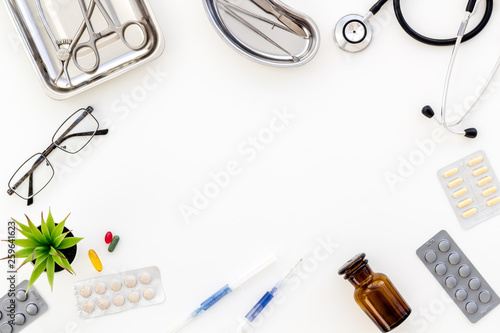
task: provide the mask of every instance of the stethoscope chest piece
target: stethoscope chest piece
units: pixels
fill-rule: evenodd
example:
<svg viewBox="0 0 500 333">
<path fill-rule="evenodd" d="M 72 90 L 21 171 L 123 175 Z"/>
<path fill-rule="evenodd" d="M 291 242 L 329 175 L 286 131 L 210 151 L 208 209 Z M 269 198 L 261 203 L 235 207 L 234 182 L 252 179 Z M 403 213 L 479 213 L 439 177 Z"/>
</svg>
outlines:
<svg viewBox="0 0 500 333">
<path fill-rule="evenodd" d="M 370 44 L 372 37 L 372 26 L 366 18 L 360 15 L 351 14 L 340 19 L 336 26 L 334 33 L 334 38 L 337 45 L 343 50 L 351 53 L 362 51 Z"/>
</svg>

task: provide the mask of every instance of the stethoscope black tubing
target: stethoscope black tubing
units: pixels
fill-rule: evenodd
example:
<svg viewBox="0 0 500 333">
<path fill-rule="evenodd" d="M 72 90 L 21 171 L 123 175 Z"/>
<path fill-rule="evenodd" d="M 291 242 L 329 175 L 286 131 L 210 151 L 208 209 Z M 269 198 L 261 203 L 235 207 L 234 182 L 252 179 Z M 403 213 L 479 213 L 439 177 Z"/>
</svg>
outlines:
<svg viewBox="0 0 500 333">
<path fill-rule="evenodd" d="M 410 27 L 410 26 L 406 21 L 402 13 L 401 9 L 400 0 L 394 0 L 394 7 L 395 13 L 399 23 L 406 33 L 416 40 L 423 43 L 434 46 L 448 46 L 456 44 L 456 38 L 442 39 L 436 39 L 424 36 L 420 34 Z M 466 34 L 463 38 L 463 42 L 467 41 L 473 38 L 481 32 L 485 27 L 488 23 L 491 17 L 493 9 L 493 0 L 487 0 L 485 13 L 481 21 L 473 30 Z"/>
</svg>

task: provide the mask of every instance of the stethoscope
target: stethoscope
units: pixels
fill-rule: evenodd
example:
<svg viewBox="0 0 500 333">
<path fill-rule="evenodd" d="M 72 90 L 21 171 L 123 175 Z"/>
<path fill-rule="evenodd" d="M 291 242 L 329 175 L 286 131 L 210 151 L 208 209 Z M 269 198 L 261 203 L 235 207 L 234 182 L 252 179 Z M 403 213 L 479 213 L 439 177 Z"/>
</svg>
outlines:
<svg viewBox="0 0 500 333">
<path fill-rule="evenodd" d="M 396 16 L 400 25 L 411 37 L 418 41 L 429 45 L 438 46 L 454 46 L 445 82 L 443 94 L 440 119 L 437 119 L 434 112 L 430 106 L 426 106 L 422 109 L 422 113 L 427 117 L 435 120 L 446 129 L 452 133 L 463 135 L 469 138 L 475 138 L 477 135 L 477 131 L 474 127 L 463 130 L 455 130 L 454 127 L 460 124 L 471 111 L 485 92 L 492 81 L 500 65 L 500 57 L 498 60 L 487 81 L 484 85 L 473 103 L 459 119 L 451 123 L 447 122 L 446 117 L 446 109 L 449 87 L 456 58 L 461 43 L 472 39 L 482 31 L 490 20 L 493 9 L 493 0 L 486 0 L 486 9 L 483 17 L 479 24 L 472 30 L 468 33 L 465 33 L 470 19 L 476 6 L 477 0 L 469 0 L 467 4 L 465 16 L 461 24 L 456 38 L 442 39 L 431 38 L 420 34 L 410 27 L 402 14 L 400 0 L 394 0 L 394 7 Z M 373 30 L 370 21 L 389 0 L 379 0 L 369 11 L 365 16 L 353 14 L 348 15 L 340 19 L 336 26 L 334 33 L 334 38 L 337 45 L 343 50 L 347 52 L 358 52 L 364 50 L 370 43 L 373 36 Z"/>
</svg>

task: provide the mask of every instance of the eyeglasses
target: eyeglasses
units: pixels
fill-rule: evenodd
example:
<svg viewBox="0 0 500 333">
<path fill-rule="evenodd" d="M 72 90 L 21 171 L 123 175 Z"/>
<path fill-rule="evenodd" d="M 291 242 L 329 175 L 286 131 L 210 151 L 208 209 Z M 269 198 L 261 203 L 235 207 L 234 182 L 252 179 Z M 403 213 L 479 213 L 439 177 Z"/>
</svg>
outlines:
<svg viewBox="0 0 500 333">
<path fill-rule="evenodd" d="M 107 135 L 108 129 L 99 130 L 99 123 L 92 113 L 94 110 L 91 106 L 78 110 L 65 120 L 52 137 L 52 142 L 50 146 L 42 152 L 34 155 L 21 165 L 11 178 L 8 184 L 8 195 L 16 194 L 23 199 L 27 200 L 30 206 L 33 202 L 33 197 L 45 188 L 53 178 L 55 173 L 52 165 L 48 159 L 48 155 L 57 148 L 69 154 L 75 154 L 82 150 L 96 135 Z"/>
</svg>

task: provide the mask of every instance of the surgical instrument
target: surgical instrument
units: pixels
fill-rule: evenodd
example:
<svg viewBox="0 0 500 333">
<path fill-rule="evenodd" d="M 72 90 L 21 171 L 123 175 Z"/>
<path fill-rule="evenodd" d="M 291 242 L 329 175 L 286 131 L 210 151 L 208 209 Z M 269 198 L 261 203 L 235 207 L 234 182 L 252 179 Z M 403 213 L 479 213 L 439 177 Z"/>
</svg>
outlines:
<svg viewBox="0 0 500 333">
<path fill-rule="evenodd" d="M 57 50 L 56 55 L 61 64 L 61 68 L 59 73 L 53 82 L 57 83 L 60 78 L 65 75 L 68 81 L 68 85 L 71 85 L 71 78 L 68 72 L 69 60 L 72 59 L 76 67 L 81 71 L 88 74 L 95 73 L 101 64 L 100 55 L 97 45 L 98 41 L 114 34 L 125 46 L 134 51 L 144 48 L 148 41 L 148 35 L 146 27 L 142 22 L 132 20 L 121 25 L 117 25 L 104 7 L 100 0 L 92 0 L 87 8 L 84 0 L 78 0 L 84 20 L 79 27 L 73 39 L 65 38 L 57 39 L 50 27 L 46 17 L 40 0 L 36 0 L 37 9 L 44 27 L 52 43 Z M 126 30 L 133 26 L 139 27 L 143 35 L 143 40 L 139 45 L 135 46 L 128 42 L 126 35 Z M 91 20 L 96 6 L 100 11 L 108 26 L 106 29 L 97 33 L 94 29 Z M 80 64 L 79 57 L 85 50 L 90 50 L 96 59 L 92 67 L 86 68 Z M 89 39 L 87 42 L 80 42 L 85 31 L 88 31 Z"/>
<path fill-rule="evenodd" d="M 274 16 L 296 34 L 304 38 L 308 38 L 308 36 L 302 28 L 290 19 L 281 13 L 277 11 L 271 3 L 266 0 L 250 0 L 255 4 L 263 10 L 268 13 Z"/>
<path fill-rule="evenodd" d="M 73 55 L 78 44 L 89 41 L 90 37 L 86 19 L 82 14 L 81 6 L 78 1 L 32 0 L 5 0 L 8 12 L 21 44 L 44 90 L 49 97 L 58 100 L 67 99 L 141 66 L 161 56 L 165 48 L 165 39 L 148 0 L 99 0 L 106 12 L 102 13 L 98 7 L 98 3 L 92 0 L 85 0 L 86 15 L 91 23 L 96 35 L 110 30 L 105 16 L 109 16 L 114 24 L 110 27 L 119 31 L 129 22 L 139 22 L 144 25 L 132 25 L 124 30 L 126 42 L 137 48 L 144 44 L 143 48 L 135 51 L 130 49 L 122 41 L 117 32 L 96 41 L 100 64 L 95 72 L 88 73 L 96 61 L 93 47 L 85 47 L 78 52 L 78 63 L 88 71 L 83 73 L 73 62 Z M 147 34 L 144 36 L 144 26 Z"/>
<path fill-rule="evenodd" d="M 363 50 L 370 44 L 373 34 L 373 30 L 370 21 L 389 0 L 378 0 L 372 7 L 365 16 L 354 14 L 347 15 L 339 20 L 334 31 L 334 39 L 337 45 L 343 50 L 349 52 L 358 52 Z M 423 35 L 414 30 L 407 22 L 403 15 L 401 8 L 401 0 L 394 0 L 394 8 L 397 19 L 404 31 L 413 38 L 418 41 L 429 45 L 438 46 L 450 46 L 456 44 L 456 38 L 442 39 L 431 38 Z M 474 37 L 482 31 L 490 20 L 493 9 L 493 0 L 486 0 L 486 7 L 484 15 L 479 24 L 472 30 L 468 33 L 464 33 L 462 41 L 467 41 Z M 467 10 L 471 9 L 470 12 L 475 8 L 476 0 L 468 0 Z"/>
<path fill-rule="evenodd" d="M 223 40 L 243 55 L 262 64 L 279 67 L 294 67 L 302 65 L 310 61 L 317 53 L 319 49 L 320 39 L 319 29 L 313 20 L 304 14 L 295 10 L 278 0 L 203 0 L 207 14 L 212 24 Z"/>
<path fill-rule="evenodd" d="M 237 333 L 244 331 L 245 327 L 249 326 L 274 298 L 276 293 L 288 280 L 297 270 L 301 265 L 304 259 L 300 259 L 300 261 L 288 272 L 281 278 L 277 284 L 260 299 L 245 317 L 246 321 L 243 321 L 238 328 Z"/>
<path fill-rule="evenodd" d="M 230 15 L 238 20 L 250 29 L 256 33 L 270 43 L 288 55 L 292 58 L 293 62 L 295 62 L 299 60 L 296 56 L 293 55 L 287 50 L 282 46 L 269 37 L 263 32 L 259 29 L 253 25 L 241 16 L 236 13 L 230 8 L 228 8 L 221 0 L 217 1 L 219 2 L 229 15 Z"/>
<path fill-rule="evenodd" d="M 63 75 L 65 75 L 69 85 L 71 86 L 71 78 L 68 72 L 69 61 L 74 51 L 76 44 L 83 34 L 85 30 L 85 20 L 80 26 L 76 34 L 75 38 L 71 39 L 64 38 L 60 39 L 56 39 L 55 35 L 49 25 L 41 4 L 41 0 L 36 0 L 37 9 L 41 19 L 44 27 L 50 39 L 57 51 L 56 55 L 58 59 L 61 63 L 61 68 L 58 75 L 54 80 L 55 85 Z M 88 10 L 87 15 L 91 17 L 95 8 L 95 2 L 92 1 Z"/>
<path fill-rule="evenodd" d="M 266 259 L 256 266 L 247 272 L 238 277 L 238 278 L 227 284 L 208 298 L 194 311 L 185 319 L 180 322 L 167 332 L 174 333 L 179 331 L 189 323 L 201 313 L 206 311 L 218 302 L 224 297 L 240 288 L 245 283 L 249 280 L 257 275 L 271 265 L 275 263 L 278 259 L 273 255 L 269 255 Z"/>
<path fill-rule="evenodd" d="M 96 33 L 90 20 L 91 15 L 88 15 L 88 10 L 84 0 L 79 0 L 80 7 L 84 18 L 87 31 L 89 35 L 89 41 L 77 44 L 73 52 L 73 60 L 78 69 L 85 73 L 94 73 L 100 65 L 100 58 L 99 51 L 97 47 L 97 42 L 102 39 L 111 35 L 117 35 L 126 47 L 134 51 L 144 48 L 148 41 L 148 36 L 146 26 L 141 22 L 132 20 L 118 26 L 112 19 L 102 4 L 100 0 L 92 0 L 91 3 L 94 3 L 98 7 L 108 26 L 105 30 Z M 83 49 L 91 49 L 96 59 L 93 67 L 87 68 L 82 67 L 79 63 L 78 58 L 78 53 Z M 143 32 L 143 41 L 139 45 L 135 46 L 128 42 L 126 36 L 126 30 L 132 26 L 136 26 Z"/>
<path fill-rule="evenodd" d="M 218 4 L 219 3 L 224 6 L 229 7 L 239 12 L 247 15 L 254 18 L 272 25 L 273 28 L 276 27 L 291 33 L 296 33 L 288 27 L 281 24 L 275 22 L 265 17 L 238 6 L 235 4 L 229 1 L 225 0 L 218 0 Z"/>
</svg>

